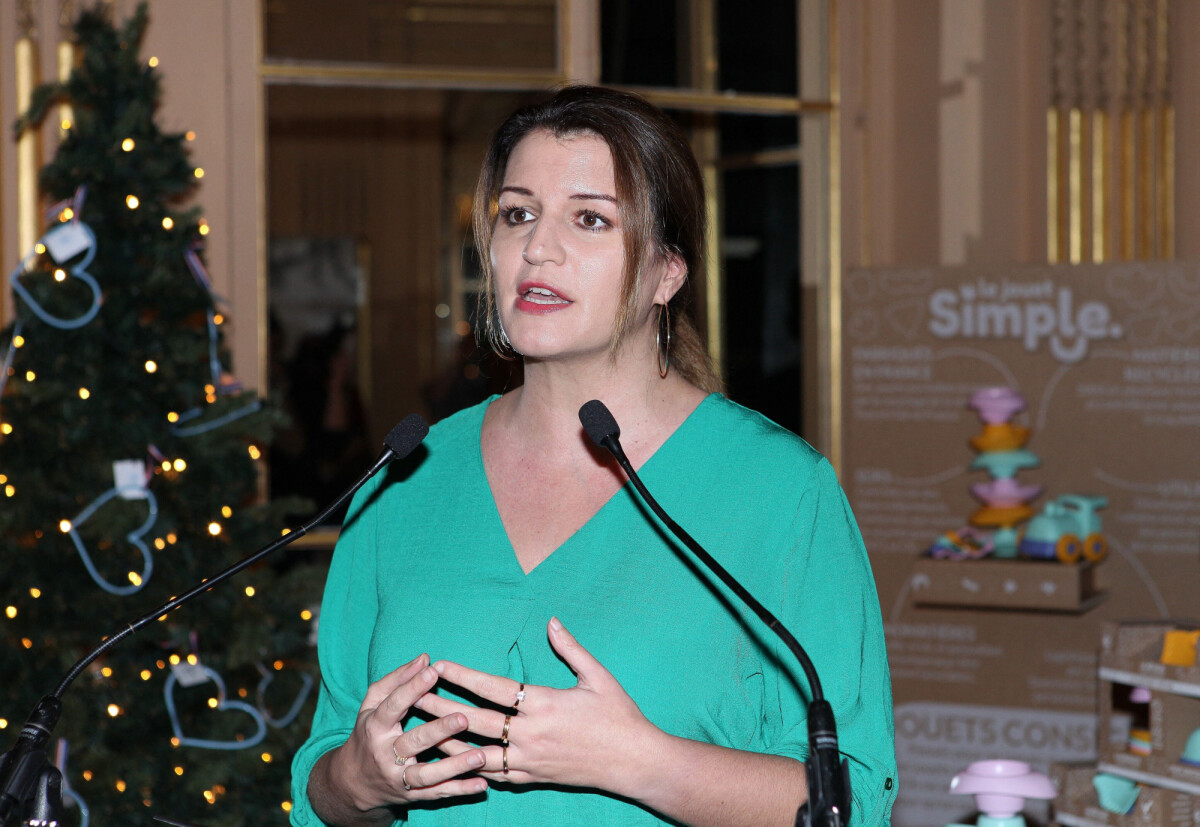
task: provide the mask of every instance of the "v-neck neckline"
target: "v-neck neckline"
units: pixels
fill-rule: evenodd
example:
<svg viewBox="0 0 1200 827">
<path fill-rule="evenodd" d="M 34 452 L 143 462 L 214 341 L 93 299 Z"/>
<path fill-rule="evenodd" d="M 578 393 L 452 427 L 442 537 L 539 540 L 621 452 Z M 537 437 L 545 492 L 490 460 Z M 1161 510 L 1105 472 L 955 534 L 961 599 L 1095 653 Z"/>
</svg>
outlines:
<svg viewBox="0 0 1200 827">
<path fill-rule="evenodd" d="M 489 480 L 483 456 L 482 430 L 488 407 L 498 399 L 496 394 L 482 407 L 476 431 L 477 438 L 474 458 L 478 477 L 486 491 L 486 499 L 490 504 L 489 519 L 493 520 L 498 534 L 504 541 L 504 552 L 519 575 L 518 579 L 523 583 L 545 568 L 552 559 L 560 558 L 563 551 L 574 545 L 577 538 L 594 525 L 613 507 L 614 502 L 632 487 L 628 479 L 586 520 L 547 555 L 527 572 L 522 565 L 504 523 Z M 703 409 L 719 394 L 709 392 L 645 461 L 635 470 L 641 478 L 648 472 L 652 473 L 655 461 L 675 443 Z"/>
</svg>

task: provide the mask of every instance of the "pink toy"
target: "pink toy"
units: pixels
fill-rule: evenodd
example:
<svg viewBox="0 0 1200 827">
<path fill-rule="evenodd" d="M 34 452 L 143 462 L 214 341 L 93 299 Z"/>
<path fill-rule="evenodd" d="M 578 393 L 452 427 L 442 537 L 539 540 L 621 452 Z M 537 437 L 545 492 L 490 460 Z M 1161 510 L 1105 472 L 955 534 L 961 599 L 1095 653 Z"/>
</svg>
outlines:
<svg viewBox="0 0 1200 827">
<path fill-rule="evenodd" d="M 993 479 L 987 482 L 971 484 L 970 491 L 980 500 L 991 507 L 1013 507 L 1023 505 L 1039 496 L 1042 491 L 1042 485 L 1022 485 L 1018 483 L 1011 477 Z"/>
<path fill-rule="evenodd" d="M 1023 397 L 1015 390 L 1005 387 L 992 387 L 978 390 L 971 395 L 968 402 L 968 407 L 976 411 L 983 422 L 987 424 L 1000 424 L 1008 422 L 1013 415 L 1025 408 L 1026 403 Z"/>
<path fill-rule="evenodd" d="M 1048 776 L 1032 770 L 1029 764 L 1020 761 L 1006 760 L 986 760 L 974 762 L 964 771 L 953 778 L 950 787 L 951 793 L 975 796 L 976 807 L 990 819 L 1006 819 L 1018 816 L 1026 799 L 1053 799 L 1057 793 Z"/>
</svg>

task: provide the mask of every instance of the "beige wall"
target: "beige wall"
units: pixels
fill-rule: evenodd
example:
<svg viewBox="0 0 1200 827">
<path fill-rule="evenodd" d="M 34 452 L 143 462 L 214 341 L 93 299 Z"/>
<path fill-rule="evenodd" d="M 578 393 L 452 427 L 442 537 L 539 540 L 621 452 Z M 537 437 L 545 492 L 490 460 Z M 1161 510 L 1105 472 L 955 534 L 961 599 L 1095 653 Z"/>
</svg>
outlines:
<svg viewBox="0 0 1200 827">
<path fill-rule="evenodd" d="M 842 3 L 843 83 L 843 259 L 845 266 L 964 264 L 990 261 L 1033 262 L 1045 259 L 1045 159 L 1044 154 L 1046 52 L 1042 28 L 1046 4 L 1037 0 L 955 3 L 924 0 L 847 0 Z"/>
<path fill-rule="evenodd" d="M 839 5 L 842 49 L 843 261 L 848 270 L 858 266 L 897 266 L 1043 262 L 1046 258 L 1046 115 L 1049 70 L 1050 0 L 840 0 Z M 1191 230 L 1200 218 L 1200 123 L 1200 50 L 1195 46 L 1200 29 L 1200 3 L 1172 1 L 1173 94 L 1177 115 L 1176 257 L 1194 258 L 1200 255 L 1200 238 Z"/>
<path fill-rule="evenodd" d="M 1028 263 L 1045 261 L 1045 116 L 1048 0 L 840 0 L 837 5 L 841 52 L 843 266 Z M 152 20 L 144 54 L 158 54 L 164 78 L 163 125 L 170 129 L 195 129 L 194 158 L 208 173 L 197 196 L 211 224 L 207 257 L 217 289 L 232 301 L 232 340 L 238 377 L 251 385 L 261 385 L 263 344 L 260 340 L 263 217 L 262 96 L 257 79 L 261 25 L 256 1 L 216 0 L 200 3 L 150 0 Z M 1174 2 L 1172 27 L 1177 65 L 1173 78 L 1177 115 L 1177 257 L 1200 257 L 1200 236 L 1190 230 L 1200 221 L 1200 118 L 1200 54 L 1193 35 L 1200 32 L 1200 3 Z M 4 56 L 0 85 L 0 239 L 5 273 L 22 253 L 16 245 L 16 152 L 7 128 L 15 116 L 11 73 L 15 25 L 14 3 L 5 2 L 0 13 L 0 39 Z M 52 75 L 59 0 L 36 0 L 41 16 L 43 77 Z M 135 7 L 134 0 L 115 2 L 122 17 Z M 6 284 L 2 312 L 9 312 Z"/>
</svg>

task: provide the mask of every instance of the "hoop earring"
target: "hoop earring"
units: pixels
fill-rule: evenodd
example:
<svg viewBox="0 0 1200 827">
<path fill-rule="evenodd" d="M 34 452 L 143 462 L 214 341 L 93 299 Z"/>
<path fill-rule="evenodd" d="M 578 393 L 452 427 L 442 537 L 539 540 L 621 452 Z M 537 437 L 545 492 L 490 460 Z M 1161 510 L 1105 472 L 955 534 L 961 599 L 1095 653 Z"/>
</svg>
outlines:
<svg viewBox="0 0 1200 827">
<path fill-rule="evenodd" d="M 671 338 L 669 305 L 665 303 L 659 306 L 658 327 L 656 333 L 656 346 L 658 370 L 661 378 L 665 379 L 668 375 L 670 367 L 670 350 Z"/>
</svg>

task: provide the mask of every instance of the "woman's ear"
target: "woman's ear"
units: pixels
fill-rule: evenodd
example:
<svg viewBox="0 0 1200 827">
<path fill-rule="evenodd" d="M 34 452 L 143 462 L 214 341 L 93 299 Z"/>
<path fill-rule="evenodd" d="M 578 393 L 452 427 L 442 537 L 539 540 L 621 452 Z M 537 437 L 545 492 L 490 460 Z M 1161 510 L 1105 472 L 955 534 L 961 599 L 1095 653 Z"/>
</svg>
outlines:
<svg viewBox="0 0 1200 827">
<path fill-rule="evenodd" d="M 667 304 L 685 283 L 687 278 L 687 266 L 682 257 L 675 253 L 669 253 L 661 258 L 661 274 L 654 298 L 656 304 Z"/>
</svg>

